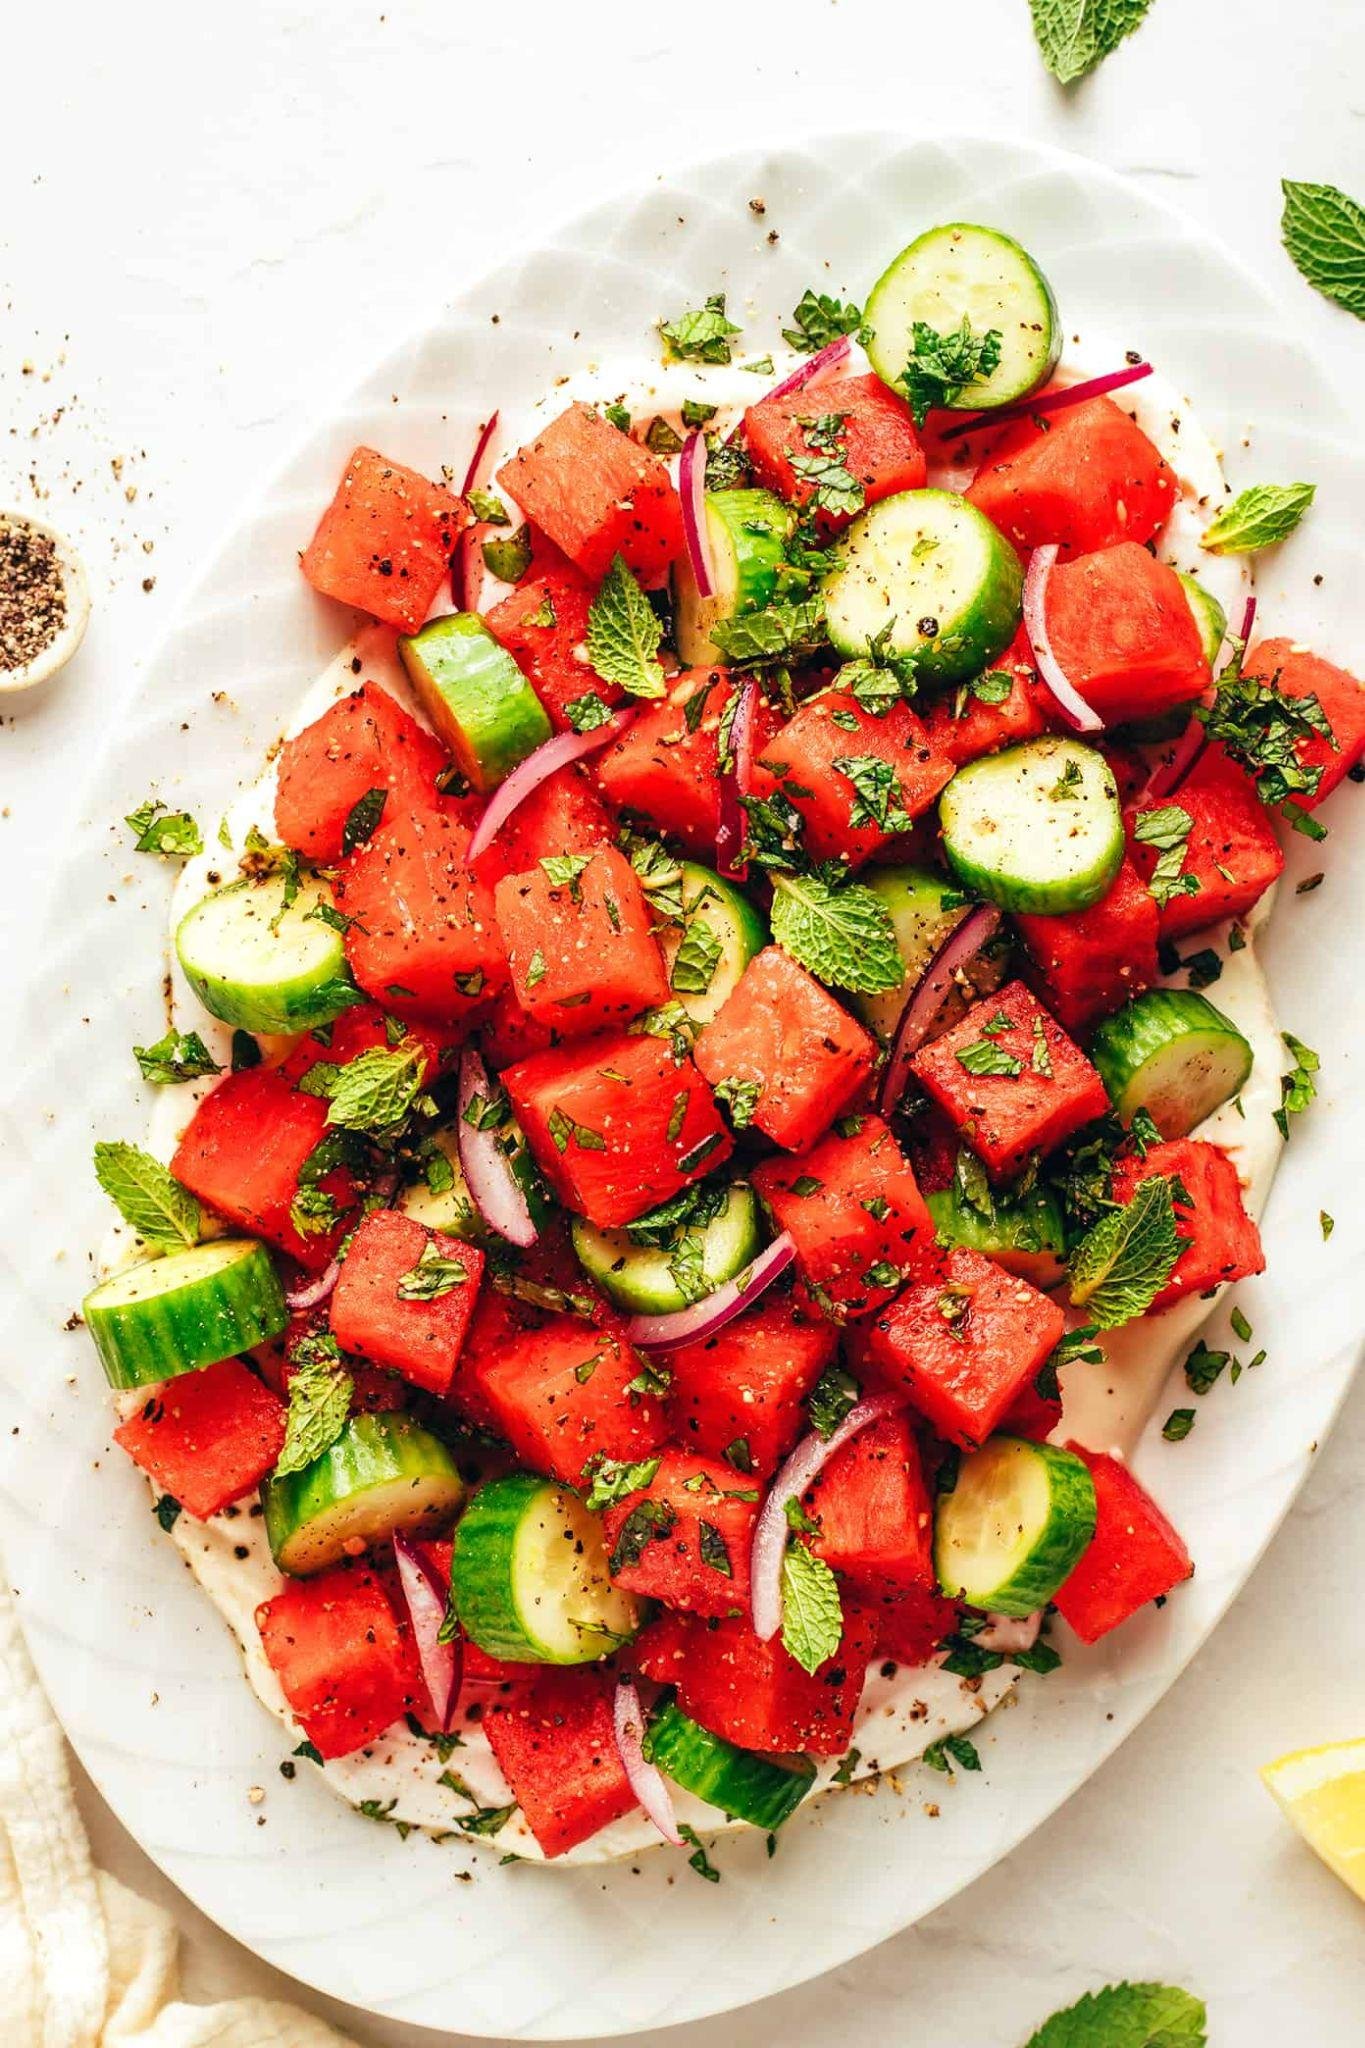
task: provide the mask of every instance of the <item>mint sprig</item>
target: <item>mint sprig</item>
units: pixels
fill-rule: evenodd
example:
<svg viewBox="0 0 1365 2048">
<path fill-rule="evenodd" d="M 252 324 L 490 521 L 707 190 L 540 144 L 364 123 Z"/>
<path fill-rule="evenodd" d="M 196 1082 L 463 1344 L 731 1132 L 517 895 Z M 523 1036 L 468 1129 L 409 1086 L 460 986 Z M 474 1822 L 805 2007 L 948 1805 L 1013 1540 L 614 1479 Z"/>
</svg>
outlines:
<svg viewBox="0 0 1365 2048">
<path fill-rule="evenodd" d="M 144 1150 L 121 1141 L 101 1141 L 93 1148 L 96 1179 L 130 1226 L 149 1244 L 165 1250 L 182 1250 L 199 1242 L 202 1211 L 196 1197 L 169 1173 L 166 1167 Z"/>
<path fill-rule="evenodd" d="M 1316 486 L 1305 482 L 1282 485 L 1269 484 L 1250 486 L 1220 510 L 1202 534 L 1202 546 L 1218 554 L 1252 553 L 1281 541 L 1294 531 L 1314 499 Z"/>
<path fill-rule="evenodd" d="M 1099 1329 L 1114 1327 L 1144 1313 L 1169 1279 L 1182 1248 L 1176 1229 L 1173 1180 L 1158 1174 L 1141 1182 L 1129 1203 L 1103 1214 L 1073 1249 L 1069 1262 L 1070 1296 L 1073 1305 L 1085 1307 L 1091 1322 Z"/>
<path fill-rule="evenodd" d="M 830 1567 L 799 1540 L 792 1540 L 783 1559 L 782 1582 L 783 1614 L 782 1639 L 785 1649 L 811 1676 L 838 1651 L 843 1631 L 843 1616 L 838 1584 Z"/>
<path fill-rule="evenodd" d="M 1053 2015 L 1030 2038 L 1024 2048 L 1207 2048 L 1207 2012 L 1203 2001 L 1184 1989 L 1150 1982 L 1134 1983 L 1122 1982 L 1085 1995 L 1073 2005 Z"/>
<path fill-rule="evenodd" d="M 1365 318 L 1365 208 L 1335 185 L 1282 180 L 1284 203 L 1281 226 L 1283 244 L 1301 274 L 1315 289 L 1360 318 Z"/>
<path fill-rule="evenodd" d="M 664 672 L 657 658 L 662 635 L 662 624 L 620 554 L 616 555 L 589 610 L 586 644 L 589 663 L 598 675 L 633 696 L 652 699 L 662 697 L 665 690 Z"/>
<path fill-rule="evenodd" d="M 1153 0 L 1029 0 L 1035 37 L 1047 68 L 1062 84 L 1069 84 L 1090 72 L 1142 23 Z"/>
</svg>

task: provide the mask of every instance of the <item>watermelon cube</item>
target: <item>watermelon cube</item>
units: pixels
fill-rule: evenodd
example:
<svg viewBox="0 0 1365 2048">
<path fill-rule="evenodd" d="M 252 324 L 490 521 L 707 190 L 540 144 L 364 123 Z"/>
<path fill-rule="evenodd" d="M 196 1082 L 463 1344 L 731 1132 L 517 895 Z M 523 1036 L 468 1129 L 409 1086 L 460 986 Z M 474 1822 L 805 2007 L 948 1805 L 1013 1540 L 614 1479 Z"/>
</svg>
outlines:
<svg viewBox="0 0 1365 2048">
<path fill-rule="evenodd" d="M 1230 917 L 1244 917 L 1284 869 L 1284 856 L 1252 780 L 1215 745 L 1207 746 L 1187 776 L 1162 804 L 1179 808 L 1192 821 L 1180 872 L 1193 877 L 1199 886 L 1192 894 L 1172 893 L 1159 912 L 1160 937 L 1174 940 Z M 1134 831 L 1144 812 L 1135 806 L 1127 815 L 1130 857 L 1144 879 L 1149 880 L 1161 855 L 1156 847 L 1137 839 Z"/>
<path fill-rule="evenodd" d="M 344 830 L 354 806 L 376 789 L 386 790 L 385 812 L 390 815 L 406 810 L 411 802 L 434 802 L 436 777 L 450 764 L 445 749 L 378 685 L 370 682 L 336 702 L 300 733 L 286 740 L 280 752 L 275 803 L 275 825 L 281 841 L 315 864 L 331 865 L 342 858 Z"/>
<path fill-rule="evenodd" d="M 1299 738 L 1293 749 L 1304 768 L 1321 771 L 1315 790 L 1295 798 L 1303 809 L 1312 810 L 1332 792 L 1365 755 L 1365 684 L 1351 673 L 1312 653 L 1301 644 L 1283 638 L 1263 641 L 1249 651 L 1244 664 L 1244 675 L 1273 687 L 1287 698 L 1315 697 L 1332 731 L 1332 740 L 1316 733 Z"/>
<path fill-rule="evenodd" d="M 853 1603 L 864 1615 L 873 1632 L 873 1654 L 877 1660 L 888 1659 L 906 1668 L 919 1668 L 931 1660 L 943 1638 L 957 1629 L 962 1611 L 958 1604 L 940 1595 L 935 1587 L 910 1587 L 896 1593 L 873 1598 L 866 1596 Z"/>
<path fill-rule="evenodd" d="M 1046 601 L 1048 634 L 1063 673 L 1108 726 L 1157 717 L 1200 696 L 1210 683 L 1210 670 L 1189 600 L 1176 572 L 1133 541 L 1126 541 L 1057 565 L 1048 583 Z"/>
<path fill-rule="evenodd" d="M 1029 973 L 1048 1009 L 1068 1031 L 1075 1032 L 1115 1010 L 1158 979 L 1158 908 L 1130 859 L 1124 859 L 1107 893 L 1089 909 L 1057 915 L 1017 914 L 1014 923 L 1029 957 Z"/>
<path fill-rule="evenodd" d="M 380 1581 L 370 1571 L 343 1564 L 308 1579 L 292 1581 L 255 1612 L 264 1653 L 305 1736 L 326 1760 L 344 1756 L 368 1745 L 405 1712 L 428 1704 L 411 1644 Z"/>
<path fill-rule="evenodd" d="M 594 585 L 567 560 L 520 585 L 484 614 L 486 628 L 513 657 L 527 677 L 557 731 L 573 730 L 568 707 L 593 694 L 609 707 L 618 704 L 625 695 L 619 686 L 598 675 L 587 662 L 586 639 Z"/>
<path fill-rule="evenodd" d="M 596 1669 L 545 1670 L 528 1686 L 516 1685 L 489 1706 L 480 1721 L 499 1766 L 539 1846 L 547 1857 L 559 1856 L 633 1810 L 637 1806 L 613 1734 L 612 1679 Z"/>
<path fill-rule="evenodd" d="M 1074 1570 L 1054 1596 L 1058 1610 L 1082 1641 L 1093 1644 L 1150 1601 L 1164 1596 L 1193 1573 L 1194 1566 L 1183 1540 L 1154 1500 L 1120 1461 L 1072 1442 L 1066 1447 L 1087 1464 L 1095 1486 L 1097 1513 L 1095 1535 Z"/>
<path fill-rule="evenodd" d="M 719 1616 L 748 1609 L 751 1549 L 759 1499 L 757 1486 L 726 1464 L 669 1446 L 649 1484 L 603 1511 L 612 1580 L 632 1592 L 693 1613 Z"/>
<path fill-rule="evenodd" d="M 476 1246 L 438 1234 L 394 1211 L 379 1211 L 365 1218 L 351 1242 L 330 1301 L 330 1326 L 340 1346 L 438 1396 L 447 1393 L 476 1302 L 485 1256 Z"/>
<path fill-rule="evenodd" d="M 644 890 L 629 860 L 613 846 L 575 857 L 554 856 L 524 873 L 509 875 L 496 885 L 495 913 L 507 951 L 513 992 L 523 1012 L 563 1037 L 583 1037 L 622 1024 L 645 1009 L 668 1001 L 669 982 Z"/>
<path fill-rule="evenodd" d="M 923 709 L 923 723 L 928 742 L 936 754 L 958 766 L 1007 746 L 1038 736 L 1047 729 L 1053 712 L 1052 700 L 1040 682 L 1025 629 L 1021 626 L 1015 639 L 982 679 L 1004 677 L 1009 681 L 1009 692 L 999 703 L 978 695 L 974 685 L 962 685 L 956 692 L 938 696 Z"/>
<path fill-rule="evenodd" d="M 742 431 L 758 482 L 802 508 L 816 495 L 817 483 L 806 466 L 799 470 L 795 463 L 829 465 L 832 451 L 819 443 L 832 435 L 840 450 L 836 458 L 862 492 L 862 504 L 839 513 L 822 504 L 816 510 L 816 524 L 829 534 L 847 525 L 854 512 L 896 493 L 922 488 L 928 470 L 909 406 L 874 374 L 822 380 L 817 390 L 803 389 L 762 400 L 745 411 Z"/>
<path fill-rule="evenodd" d="M 683 547 L 681 508 L 665 463 L 582 402 L 576 402 L 498 470 L 498 481 L 525 513 L 593 583 L 602 579 L 618 553 L 639 581 L 657 585 Z"/>
<path fill-rule="evenodd" d="M 285 1403 L 238 1358 L 229 1358 L 169 1381 L 114 1431 L 115 1439 L 164 1492 L 170 1494 L 196 1519 L 207 1519 L 255 1488 L 274 1465 L 285 1440 Z"/>
<path fill-rule="evenodd" d="M 767 1160 L 754 1169 L 752 1182 L 779 1229 L 794 1237 L 800 1274 L 822 1305 L 841 1316 L 860 1316 L 885 1303 L 934 1246 L 934 1227 L 911 1169 L 888 1126 L 879 1117 L 864 1114 L 845 1117 L 809 1151 L 791 1159 Z"/>
<path fill-rule="evenodd" d="M 1247 1213 L 1236 1168 L 1226 1152 L 1210 1142 L 1189 1138 L 1149 1146 L 1144 1159 L 1132 1156 L 1120 1161 L 1113 1176 L 1112 1198 L 1121 1205 L 1130 1200 L 1142 1182 L 1156 1175 L 1172 1175 L 1178 1184 L 1175 1199 L 1177 1232 L 1186 1243 L 1168 1280 L 1151 1305 L 1158 1311 L 1181 1299 L 1263 1271 L 1265 1260 L 1256 1221 Z"/>
<path fill-rule="evenodd" d="M 613 821 L 582 768 L 572 763 L 547 777 L 521 801 L 474 866 L 480 879 L 494 885 L 505 876 L 530 870 L 543 858 L 584 853 L 612 843 L 616 834 Z"/>
<path fill-rule="evenodd" d="M 358 984 L 380 1004 L 400 1016 L 456 1025 L 471 1019 L 506 980 L 506 958 L 496 926 L 491 890 L 471 873 L 467 863 L 469 829 L 447 811 L 418 809 L 386 821 L 343 865 L 336 887 L 337 902 L 352 921 L 345 938 L 348 963 Z"/>
<path fill-rule="evenodd" d="M 629 1223 L 724 1161 L 733 1146 L 711 1093 L 694 1063 L 664 1038 L 618 1032 L 536 1054 L 505 1069 L 502 1079 L 535 1160 L 563 1204 L 608 1229 Z"/>
<path fill-rule="evenodd" d="M 225 1076 L 198 1104 L 170 1163 L 171 1173 L 216 1213 L 250 1235 L 263 1238 L 311 1271 L 323 1271 L 347 1226 L 345 1217 L 318 1231 L 301 1232 L 293 1212 L 305 1166 L 327 1133 L 327 1103 L 295 1091 L 277 1070 L 257 1068 Z M 353 1182 L 343 1169 L 325 1174 L 318 1185 L 343 1209 L 353 1206 L 357 1196 Z"/>
<path fill-rule="evenodd" d="M 442 486 L 362 445 L 353 451 L 336 492 L 299 562 L 306 579 L 322 594 L 366 612 L 409 634 L 423 622 L 446 574 L 455 543 L 472 518 L 466 505 Z"/>
<path fill-rule="evenodd" d="M 639 708 L 628 729 L 592 759 L 593 773 L 608 802 L 705 861 L 713 861 L 720 814 L 719 727 L 733 692 L 723 670 L 693 669 L 673 679 L 666 699 Z M 755 744 L 761 746 L 779 726 L 777 717 L 760 699 L 755 724 Z"/>
<path fill-rule="evenodd" d="M 865 1597 L 892 1598 L 908 1592 L 937 1589 L 932 1557 L 933 1507 L 917 1440 L 907 1414 L 887 1414 L 868 1425 L 837 1451 L 805 1495 L 805 1509 L 820 1525 L 810 1547 Z"/>
<path fill-rule="evenodd" d="M 913 1282 L 876 1318 L 867 1337 L 868 1358 L 884 1379 L 906 1388 L 914 1404 L 939 1434 L 967 1449 L 980 1445 L 997 1427 L 1020 1393 L 1032 1382 L 1066 1328 L 1063 1313 L 1047 1296 L 978 1253 L 955 1248 L 946 1255 L 940 1277 Z"/>
<path fill-rule="evenodd" d="M 770 1476 L 806 1426 L 804 1401 L 835 1353 L 839 1336 L 832 1322 L 804 1310 L 791 1296 L 771 1291 L 756 1305 L 709 1337 L 674 1350 L 667 1359 L 672 1378 L 669 1405 L 673 1435 L 685 1445 L 726 1462 L 734 1472 Z"/>
<path fill-rule="evenodd" d="M 658 1683 L 675 1686 L 682 1710 L 712 1732 L 740 1746 L 757 1751 L 840 1755 L 848 1748 L 874 1636 L 874 1624 L 855 1609 L 845 1615 L 844 1635 L 838 1651 L 811 1676 L 787 1653 L 779 1635 L 761 1643 L 746 1617 L 714 1619 L 666 1613 L 636 1640 L 633 1653 L 638 1669 Z"/>
<path fill-rule="evenodd" d="M 877 1049 L 870 1035 L 819 983 L 778 946 L 769 946 L 752 959 L 717 1015 L 703 1029 L 694 1048 L 697 1066 L 714 1087 L 726 1080 L 755 1083 L 760 1090 L 752 1117 L 753 1126 L 787 1150 L 804 1150 L 850 1105 L 873 1069 Z"/>
<path fill-rule="evenodd" d="M 567 1315 L 553 1315 L 541 1327 L 507 1339 L 491 1356 L 480 1356 L 472 1374 L 493 1424 L 529 1468 L 572 1485 L 579 1484 L 588 1461 L 599 1456 L 617 1460 L 639 1459 L 658 1448 L 667 1436 L 667 1421 L 661 1400 L 664 1384 L 616 1330 Z"/>
<path fill-rule="evenodd" d="M 1021 981 L 1015 981 L 973 1006 L 958 1024 L 924 1048 L 913 1061 L 913 1073 L 997 1179 L 1017 1174 L 1033 1156 L 1047 1154 L 1080 1126 L 1106 1112 L 1109 1100 L 1098 1072 Z"/>
<path fill-rule="evenodd" d="M 898 702 L 879 714 L 864 708 L 851 691 L 831 687 L 806 701 L 754 759 L 749 792 L 758 799 L 784 794 L 801 816 L 803 847 L 816 859 L 839 858 L 856 867 L 905 831 L 933 802 L 954 773 L 954 762 L 935 751 L 923 724 L 906 703 Z"/>
<path fill-rule="evenodd" d="M 1178 479 L 1150 440 L 1113 399 L 1102 396 L 1035 418 L 1026 418 L 1007 426 L 988 450 L 966 497 L 1024 551 L 1048 543 L 1060 543 L 1064 558 L 1114 546 L 1126 540 L 1143 545 L 1164 524 L 1179 493 Z"/>
</svg>

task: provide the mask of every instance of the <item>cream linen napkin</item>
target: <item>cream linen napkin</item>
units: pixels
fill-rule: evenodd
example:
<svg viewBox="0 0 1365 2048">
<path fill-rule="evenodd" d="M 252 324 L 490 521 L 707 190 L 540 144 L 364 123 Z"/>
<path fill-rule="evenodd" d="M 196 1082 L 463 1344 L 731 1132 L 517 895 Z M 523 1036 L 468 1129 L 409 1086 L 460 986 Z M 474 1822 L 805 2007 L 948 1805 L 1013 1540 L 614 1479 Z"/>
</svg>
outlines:
<svg viewBox="0 0 1365 2048">
<path fill-rule="evenodd" d="M 63 1738 L 28 1658 L 8 1587 L 0 1582 L 0 2038 L 7 2048 L 356 2048 L 356 2044 L 296 2008 L 252 1998 L 202 2007 L 178 2000 L 178 1937 L 171 1917 L 94 1867 L 72 1791 Z"/>
</svg>

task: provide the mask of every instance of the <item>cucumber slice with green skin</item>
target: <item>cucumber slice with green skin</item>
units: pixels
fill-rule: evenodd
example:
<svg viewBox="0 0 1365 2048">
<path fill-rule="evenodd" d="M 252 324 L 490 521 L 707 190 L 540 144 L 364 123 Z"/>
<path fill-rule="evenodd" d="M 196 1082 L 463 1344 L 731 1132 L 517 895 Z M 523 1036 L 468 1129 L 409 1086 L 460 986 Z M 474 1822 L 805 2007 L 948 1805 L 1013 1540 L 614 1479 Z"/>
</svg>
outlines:
<svg viewBox="0 0 1365 2048">
<path fill-rule="evenodd" d="M 503 781 L 521 761 L 552 736 L 552 727 L 543 706 L 517 663 L 473 613 L 453 613 L 433 620 L 415 635 L 398 638 L 399 652 L 415 693 L 438 736 L 450 750 L 460 771 L 478 792 L 487 793 Z"/>
<path fill-rule="evenodd" d="M 474 1496 L 455 1533 L 451 1593 L 458 1619 L 468 1636 L 488 1654 L 508 1660 L 567 1665 L 598 1661 L 635 1635 L 643 1618 L 640 1603 L 611 1582 L 601 1520 L 569 1489 L 531 1474 L 520 1473 L 485 1483 Z"/>
<path fill-rule="evenodd" d="M 702 1026 L 711 1021 L 731 994 L 751 959 L 769 943 L 768 924 L 759 911 L 737 887 L 706 867 L 686 861 L 681 866 L 681 891 L 685 924 L 663 924 L 656 933 L 667 967 L 672 993 L 689 1016 Z M 676 962 L 694 923 L 705 928 L 722 949 L 705 976 L 712 947 L 703 934 L 694 934 L 680 967 Z M 696 986 L 705 977 L 706 987 Z"/>
<path fill-rule="evenodd" d="M 829 638 L 836 651 L 850 658 L 866 654 L 874 642 L 887 652 L 914 656 L 920 679 L 952 683 L 979 675 L 1014 637 L 1021 617 L 1023 570 L 1011 543 L 975 507 L 948 491 L 925 489 L 887 497 L 856 516 L 837 547 L 834 565 L 822 584 Z"/>
<path fill-rule="evenodd" d="M 684 1789 L 727 1815 L 766 1831 L 776 1831 L 787 1819 L 813 1786 L 816 1766 L 806 1757 L 784 1761 L 742 1749 L 706 1730 L 671 1702 L 655 1717 L 644 1739 L 645 1757 Z"/>
<path fill-rule="evenodd" d="M 974 906 L 962 903 L 955 885 L 943 874 L 911 865 L 864 870 L 858 879 L 881 900 L 889 914 L 907 974 L 899 988 L 876 995 L 849 995 L 847 1002 L 884 1043 L 890 1043 L 906 1005 L 907 992 L 913 992 L 940 946 Z M 951 985 L 925 1034 L 928 1039 L 955 1024 L 974 1000 L 997 989 L 1006 977 L 1009 943 L 1003 938 L 985 949 L 971 962 L 967 988 Z"/>
<path fill-rule="evenodd" d="M 1200 994 L 1191 990 L 1155 989 L 1140 994 L 1094 1028 L 1090 1053 L 1120 1118 L 1128 1124 L 1140 1108 L 1147 1111 L 1164 1139 L 1180 1139 L 1241 1090 L 1252 1070 L 1253 1048 L 1231 1020 Z"/>
<path fill-rule="evenodd" d="M 581 1217 L 573 1217 L 571 1227 L 574 1250 L 586 1273 L 617 1306 L 632 1313 L 663 1314 L 679 1311 L 733 1278 L 755 1257 L 763 1242 L 759 1205 L 753 1190 L 744 1183 L 729 1189 L 725 1208 L 705 1226 L 684 1234 L 699 1241 L 697 1256 L 689 1261 L 688 1270 L 696 1282 L 685 1291 L 675 1276 L 676 1251 L 636 1244 L 627 1229 L 602 1230 Z"/>
<path fill-rule="evenodd" d="M 445 1532 L 461 1508 L 466 1490 L 447 1446 L 404 1412 L 354 1414 L 328 1450 L 302 1470 L 268 1478 L 260 1488 L 266 1531 L 275 1565 L 292 1576 L 309 1576 L 388 1541 L 398 1531 L 424 1536 Z"/>
<path fill-rule="evenodd" d="M 876 283 L 866 303 L 867 353 L 874 370 L 891 388 L 904 391 L 900 381 L 914 346 L 913 326 L 917 320 L 943 334 L 959 328 L 965 316 L 976 337 L 995 329 L 1001 336 L 1001 355 L 995 371 L 954 394 L 953 410 L 997 407 L 1026 396 L 1049 377 L 1061 354 L 1062 335 L 1056 302 L 1045 276 L 1021 245 L 1000 231 L 962 222 L 927 230 L 898 255 Z"/>
<path fill-rule="evenodd" d="M 1018 1200 L 991 1191 L 992 1213 L 988 1217 L 963 1199 L 955 1185 L 927 1194 L 926 1201 L 941 1243 L 979 1252 L 1039 1288 L 1050 1289 L 1064 1276 L 1066 1247 L 1062 1214 L 1055 1195 L 1040 1186 Z"/>
<path fill-rule="evenodd" d="M 1124 834 L 1116 782 L 1107 764 L 1097 751 L 1069 738 L 1050 735 L 968 763 L 953 777 L 939 801 L 945 855 L 965 888 L 1006 910 L 1060 915 L 1088 908 L 1106 893 L 1124 856 Z"/>
<path fill-rule="evenodd" d="M 435 1134 L 432 1152 L 444 1160 L 450 1171 L 449 1186 L 432 1187 L 425 1175 L 403 1189 L 396 1206 L 424 1226 L 474 1244 L 505 1242 L 484 1223 L 468 1187 L 459 1153 L 457 1127 L 450 1127 Z M 519 1126 L 510 1118 L 498 1131 L 497 1138 L 538 1228 L 548 1220 L 551 1208 L 547 1192 Z M 438 1171 L 437 1179 L 445 1180 L 444 1170 Z"/>
<path fill-rule="evenodd" d="M 161 1382 L 248 1350 L 284 1332 L 289 1315 L 270 1253 L 256 1240 L 222 1238 L 131 1266 L 95 1288 L 82 1303 L 82 1316 L 94 1342 L 109 1383 L 115 1388 L 132 1388 Z"/>
<path fill-rule="evenodd" d="M 674 623 L 679 660 L 687 667 L 704 667 L 721 664 L 723 658 L 710 636 L 715 623 L 766 607 L 773 599 L 778 568 L 794 524 L 794 513 L 778 496 L 763 489 L 751 488 L 706 493 L 704 503 L 713 588 L 711 597 L 700 596 L 687 553 L 680 557 L 673 571 Z"/>
<path fill-rule="evenodd" d="M 174 938 L 181 968 L 196 995 L 212 1016 L 253 1033 L 294 1034 L 322 1026 L 362 999 L 348 975 L 343 934 L 317 912 L 336 909 L 330 888 L 314 877 L 300 881 L 294 903 L 285 908 L 286 877 L 277 874 L 258 882 L 235 882 L 207 896 L 181 919 Z"/>
<path fill-rule="evenodd" d="M 977 1608 L 1014 1617 L 1029 1615 L 1043 1607 L 1070 1574 L 1092 1538 L 1096 1521 L 1096 1495 L 1090 1472 L 1079 1456 L 1055 1446 L 997 1435 L 961 1461 L 954 1491 L 940 1496 L 936 1508 L 934 1546 L 935 1567 L 942 1592 Z"/>
<path fill-rule="evenodd" d="M 1227 631 L 1227 617 L 1224 607 L 1196 578 L 1178 569 L 1176 573 L 1185 592 L 1200 635 L 1205 659 L 1212 665 L 1220 649 Z"/>
</svg>

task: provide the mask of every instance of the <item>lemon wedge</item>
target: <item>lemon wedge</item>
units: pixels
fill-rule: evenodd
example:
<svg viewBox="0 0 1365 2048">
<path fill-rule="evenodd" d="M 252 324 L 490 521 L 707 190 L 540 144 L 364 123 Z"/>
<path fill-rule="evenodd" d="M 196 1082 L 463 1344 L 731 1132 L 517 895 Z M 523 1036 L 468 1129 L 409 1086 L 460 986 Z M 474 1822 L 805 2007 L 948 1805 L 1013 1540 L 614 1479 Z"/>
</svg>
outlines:
<svg viewBox="0 0 1365 2048">
<path fill-rule="evenodd" d="M 1292 1752 L 1261 1768 L 1260 1774 L 1266 1787 L 1313 1850 L 1358 1897 L 1365 1901 L 1365 1742 L 1365 1738 Z"/>
</svg>

